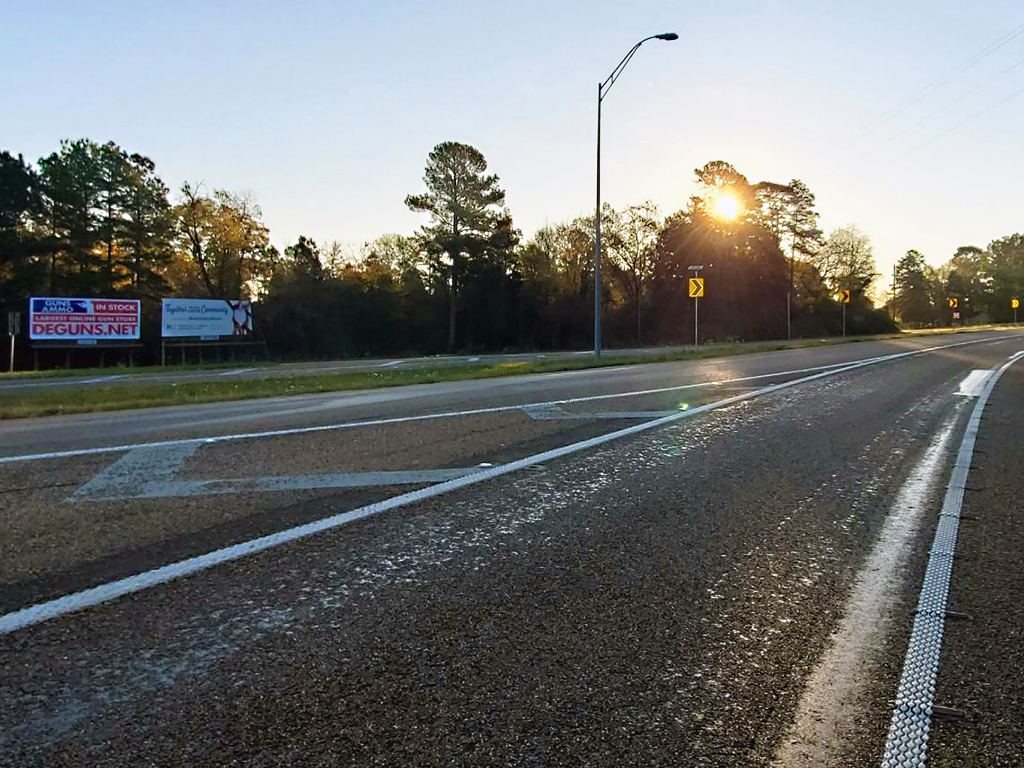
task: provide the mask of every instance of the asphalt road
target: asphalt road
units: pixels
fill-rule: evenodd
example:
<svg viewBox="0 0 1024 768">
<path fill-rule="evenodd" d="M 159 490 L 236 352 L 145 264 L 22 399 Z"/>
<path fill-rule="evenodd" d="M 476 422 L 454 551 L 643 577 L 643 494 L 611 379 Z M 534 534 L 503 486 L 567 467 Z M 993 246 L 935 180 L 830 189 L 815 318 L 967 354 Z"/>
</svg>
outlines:
<svg viewBox="0 0 1024 768">
<path fill-rule="evenodd" d="M 13 394 L 54 389 L 76 389 L 97 386 L 114 386 L 171 382 L 178 383 L 224 379 L 228 378 L 245 380 L 359 372 L 393 369 L 441 368 L 458 366 L 491 365 L 508 362 L 586 359 L 593 355 L 591 350 L 538 353 L 493 354 L 485 355 L 449 355 L 418 357 L 358 359 L 286 363 L 261 363 L 254 365 L 241 362 L 234 366 L 200 370 L 151 368 L 136 370 L 131 373 L 95 373 L 79 376 L 75 375 L 16 377 L 0 377 L 0 393 Z M 682 348 L 672 347 L 656 347 L 652 348 L 604 349 L 602 354 L 608 358 L 661 355 Z"/>
<path fill-rule="evenodd" d="M 956 452 L 984 375 L 1024 348 L 1024 334 L 991 333 L 861 344 L 711 360 L 0 424 L 0 765 L 720 766 L 880 765 L 931 538 Z M 971 603 L 990 638 L 1020 630 L 1012 552 L 1024 534 L 1013 515 L 991 513 L 1019 493 L 1021 361 L 998 382 L 986 411 L 977 464 L 994 496 L 969 496 L 964 509 L 986 521 L 961 542 L 972 569 L 954 572 L 953 600 Z M 946 703 L 979 712 L 958 725 L 936 725 L 936 756 L 955 766 L 962 750 L 982 749 L 978 764 L 1021 765 L 1020 722 L 1020 687 L 1005 686 L 995 719 L 973 709 L 1020 651 L 1006 642 L 999 656 L 953 627 L 938 681 Z"/>
</svg>

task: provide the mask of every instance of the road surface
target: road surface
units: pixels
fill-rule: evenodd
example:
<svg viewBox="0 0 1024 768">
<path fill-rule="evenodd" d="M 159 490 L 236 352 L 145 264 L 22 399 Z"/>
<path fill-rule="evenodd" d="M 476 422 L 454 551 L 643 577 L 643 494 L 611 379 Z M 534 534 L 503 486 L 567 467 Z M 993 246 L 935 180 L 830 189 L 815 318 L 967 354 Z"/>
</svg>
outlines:
<svg viewBox="0 0 1024 768">
<path fill-rule="evenodd" d="M 496 365 L 502 363 L 581 360 L 591 358 L 593 350 L 477 355 L 453 355 L 418 357 L 340 360 L 287 363 L 262 363 L 255 365 L 240 363 L 235 366 L 201 370 L 184 370 L 153 368 L 134 370 L 129 374 L 113 372 L 52 376 L 43 375 L 0 377 L 0 394 L 14 394 L 61 389 L 78 389 L 99 386 L 120 386 L 174 382 L 178 383 L 232 379 L 246 380 L 364 372 L 393 369 L 406 370 L 414 369 Z M 650 348 L 604 349 L 602 355 L 611 359 L 627 357 L 652 357 L 687 348 L 681 347 L 654 347 Z"/>
<path fill-rule="evenodd" d="M 1021 448 L 1024 333 L 992 332 L 490 380 L 0 423 L 0 765 L 719 766 L 881 765 L 904 669 L 934 534 L 958 472 L 968 472 L 948 607 L 972 614 L 972 621 L 947 619 L 934 703 L 965 711 L 962 721 L 931 719 L 930 765 L 1020 765 L 1022 720 L 1020 575 L 1015 561 L 1024 537 L 1013 503 L 1021 494 Z M 974 424 L 979 427 L 974 453 L 963 453 Z"/>
</svg>

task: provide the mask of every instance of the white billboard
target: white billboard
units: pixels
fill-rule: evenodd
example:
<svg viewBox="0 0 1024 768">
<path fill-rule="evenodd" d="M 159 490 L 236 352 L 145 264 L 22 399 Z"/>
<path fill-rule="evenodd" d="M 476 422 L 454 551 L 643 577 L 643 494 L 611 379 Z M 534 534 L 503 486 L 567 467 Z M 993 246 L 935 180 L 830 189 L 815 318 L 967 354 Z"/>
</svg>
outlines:
<svg viewBox="0 0 1024 768">
<path fill-rule="evenodd" d="M 92 299 L 49 297 L 31 297 L 30 302 L 30 338 L 35 340 L 94 341 L 121 341 L 136 340 L 140 338 L 140 304 L 139 300 L 119 299 Z"/>
<path fill-rule="evenodd" d="M 240 301 L 207 299 L 162 299 L 162 337 L 198 337 L 206 339 L 247 336 L 253 332 L 251 301 Z"/>
</svg>

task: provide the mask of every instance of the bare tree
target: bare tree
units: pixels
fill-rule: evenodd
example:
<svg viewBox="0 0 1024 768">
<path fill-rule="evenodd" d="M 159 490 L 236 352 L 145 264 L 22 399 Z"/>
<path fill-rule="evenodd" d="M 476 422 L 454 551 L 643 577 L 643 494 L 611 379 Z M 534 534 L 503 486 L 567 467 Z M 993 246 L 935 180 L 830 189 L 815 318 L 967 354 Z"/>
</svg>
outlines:
<svg viewBox="0 0 1024 768">
<path fill-rule="evenodd" d="M 657 242 L 662 226 L 662 220 L 657 206 L 650 200 L 638 205 L 630 206 L 613 219 L 608 240 L 614 267 L 614 272 L 634 309 L 636 328 L 636 344 L 642 344 L 642 306 L 644 290 L 649 279 L 653 276 Z"/>
<path fill-rule="evenodd" d="M 834 292 L 847 287 L 857 293 L 865 292 L 877 276 L 870 239 L 855 225 L 851 224 L 832 231 L 822 247 L 811 260 L 829 289 Z"/>
</svg>

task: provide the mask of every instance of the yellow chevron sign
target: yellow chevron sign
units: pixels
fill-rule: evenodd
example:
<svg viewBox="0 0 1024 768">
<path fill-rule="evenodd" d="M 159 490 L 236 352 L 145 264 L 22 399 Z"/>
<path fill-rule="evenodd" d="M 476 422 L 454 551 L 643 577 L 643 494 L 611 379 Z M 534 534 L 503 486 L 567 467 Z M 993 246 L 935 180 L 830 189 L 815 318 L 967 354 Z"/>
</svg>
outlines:
<svg viewBox="0 0 1024 768">
<path fill-rule="evenodd" d="M 693 277 L 689 279 L 689 298 L 702 298 L 704 295 L 704 279 Z"/>
</svg>

